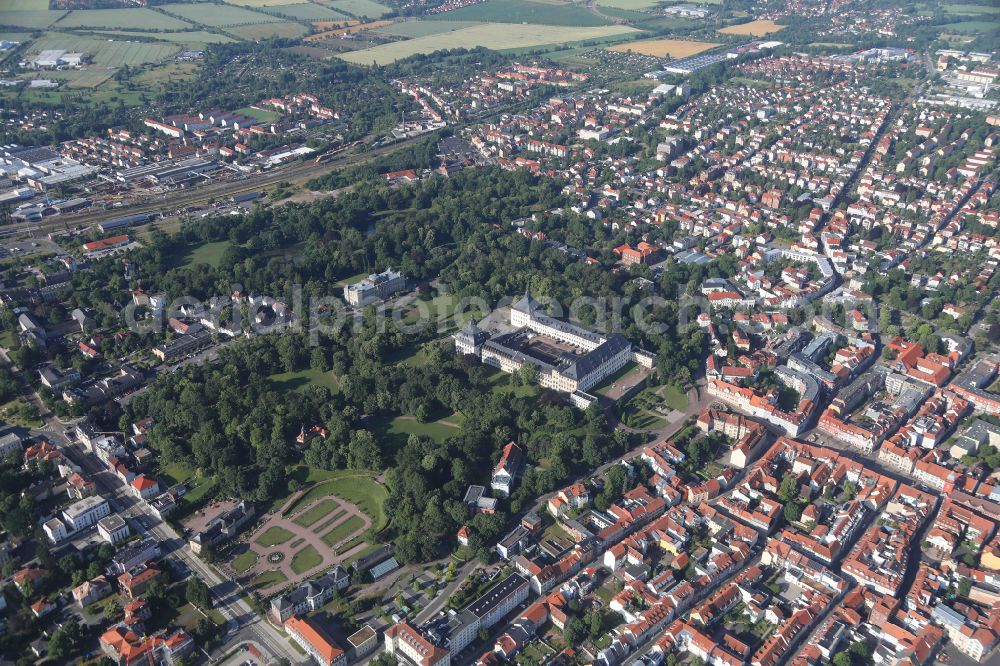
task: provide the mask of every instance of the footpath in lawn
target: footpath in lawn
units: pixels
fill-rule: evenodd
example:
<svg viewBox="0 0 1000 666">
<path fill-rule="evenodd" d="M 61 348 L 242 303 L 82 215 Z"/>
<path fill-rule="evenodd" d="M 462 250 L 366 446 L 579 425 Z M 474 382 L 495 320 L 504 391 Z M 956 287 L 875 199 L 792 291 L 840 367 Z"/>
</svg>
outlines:
<svg viewBox="0 0 1000 666">
<path fill-rule="evenodd" d="M 281 391 L 304 390 L 311 386 L 321 386 L 328 389 L 332 393 L 339 393 L 340 387 L 337 377 L 330 371 L 310 369 L 300 371 L 280 373 L 268 376 L 268 379 L 275 388 Z"/>
<path fill-rule="evenodd" d="M 387 433 L 392 436 L 400 436 L 407 437 L 411 434 L 428 437 L 437 441 L 442 441 L 448 437 L 458 435 L 465 417 L 459 413 L 454 413 L 434 421 L 421 422 L 412 416 L 403 416 L 397 417 L 391 421 Z"/>
</svg>

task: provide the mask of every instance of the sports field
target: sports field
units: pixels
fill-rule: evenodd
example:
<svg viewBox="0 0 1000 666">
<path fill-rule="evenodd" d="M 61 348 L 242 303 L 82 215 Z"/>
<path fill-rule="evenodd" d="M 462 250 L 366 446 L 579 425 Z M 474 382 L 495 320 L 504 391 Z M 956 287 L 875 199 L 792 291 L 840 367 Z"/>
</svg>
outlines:
<svg viewBox="0 0 1000 666">
<path fill-rule="evenodd" d="M 450 32 L 381 45 L 367 49 L 341 54 L 342 59 L 358 64 L 375 64 L 382 65 L 417 54 L 452 48 L 475 48 L 480 46 L 496 50 L 513 49 L 586 40 L 636 32 L 634 28 L 623 26 L 574 27 L 526 24 L 486 23 Z"/>
<path fill-rule="evenodd" d="M 716 47 L 721 45 L 717 43 L 670 39 L 656 39 L 628 42 L 612 46 L 609 50 L 620 52 L 632 52 L 655 57 L 685 58 Z"/>
<path fill-rule="evenodd" d="M 75 10 L 56 23 L 55 28 L 74 28 L 85 27 L 119 29 L 142 31 L 167 30 L 181 30 L 192 28 L 191 24 L 152 10 L 147 8 Z"/>
<path fill-rule="evenodd" d="M 567 3 L 546 3 L 527 0 L 485 0 L 487 1 L 428 17 L 431 21 L 440 17 L 444 20 L 455 21 L 472 21 L 506 23 L 523 23 L 553 25 L 587 27 L 607 25 L 608 21 L 578 5 Z"/>
<path fill-rule="evenodd" d="M 327 0 L 326 4 L 338 11 L 358 17 L 378 18 L 390 11 L 389 7 L 370 0 Z"/>
<path fill-rule="evenodd" d="M 229 5 L 211 4 L 167 4 L 161 6 L 164 10 L 196 23 L 213 27 L 222 27 L 279 21 L 280 19 L 263 13 Z"/>
<path fill-rule="evenodd" d="M 51 49 L 60 49 L 85 53 L 91 57 L 92 62 L 87 68 L 116 68 L 126 65 L 131 66 L 161 61 L 179 51 L 179 46 L 172 44 L 128 41 L 122 40 L 98 39 L 76 34 L 48 32 L 30 45 L 29 54 L 35 54 L 41 51 Z"/>
<path fill-rule="evenodd" d="M 746 23 L 727 27 L 719 30 L 719 33 L 737 35 L 762 36 L 779 31 L 785 27 L 776 23 L 771 20 L 765 20 L 761 19 Z"/>
</svg>

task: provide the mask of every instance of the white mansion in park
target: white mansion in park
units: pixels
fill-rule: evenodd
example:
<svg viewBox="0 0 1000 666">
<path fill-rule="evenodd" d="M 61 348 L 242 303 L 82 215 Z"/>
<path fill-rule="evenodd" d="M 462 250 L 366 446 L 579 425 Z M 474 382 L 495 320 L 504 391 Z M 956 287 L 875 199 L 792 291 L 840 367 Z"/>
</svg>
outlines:
<svg viewBox="0 0 1000 666">
<path fill-rule="evenodd" d="M 474 354 L 484 362 L 509 373 L 517 372 L 524 364 L 529 363 L 537 367 L 539 384 L 546 388 L 569 394 L 570 403 L 583 409 L 597 400 L 587 391 L 632 362 L 647 368 L 654 367 L 655 355 L 635 347 L 624 337 L 616 333 L 605 335 L 547 316 L 526 289 L 525 295 L 510 308 L 510 325 L 514 330 L 492 336 L 470 320 L 454 338 L 457 354 Z"/>
</svg>

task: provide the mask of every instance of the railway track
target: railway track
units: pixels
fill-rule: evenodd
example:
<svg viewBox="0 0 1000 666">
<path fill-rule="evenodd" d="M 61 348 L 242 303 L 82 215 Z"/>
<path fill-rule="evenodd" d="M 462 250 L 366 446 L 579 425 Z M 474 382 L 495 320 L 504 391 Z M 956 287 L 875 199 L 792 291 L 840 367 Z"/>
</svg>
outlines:
<svg viewBox="0 0 1000 666">
<path fill-rule="evenodd" d="M 171 191 L 134 204 L 71 215 L 60 215 L 38 221 L 13 224 L 0 229 L 0 238 L 13 239 L 24 237 L 37 237 L 51 232 L 75 229 L 128 215 L 156 212 L 166 209 L 172 210 L 211 200 L 268 188 L 282 182 L 296 182 L 321 176 L 347 166 L 362 163 L 375 157 L 398 150 L 421 140 L 424 136 L 418 136 L 360 153 L 341 154 L 320 164 L 313 159 L 240 180 L 212 183 L 185 190 Z M 155 220 L 149 224 L 155 225 L 159 221 Z"/>
</svg>

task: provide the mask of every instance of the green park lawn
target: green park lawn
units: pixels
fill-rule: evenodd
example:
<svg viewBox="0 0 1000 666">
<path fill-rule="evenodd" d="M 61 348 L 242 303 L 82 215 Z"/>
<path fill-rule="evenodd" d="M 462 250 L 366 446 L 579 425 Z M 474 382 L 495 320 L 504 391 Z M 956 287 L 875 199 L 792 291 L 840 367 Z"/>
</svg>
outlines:
<svg viewBox="0 0 1000 666">
<path fill-rule="evenodd" d="M 272 586 L 283 582 L 287 580 L 287 578 L 281 571 L 267 571 L 257 576 L 251 581 L 251 585 L 258 588 L 263 588 Z"/>
<path fill-rule="evenodd" d="M 350 557 L 343 562 L 341 566 L 348 567 L 356 561 L 372 553 L 382 546 L 379 544 L 371 544 Z"/>
<path fill-rule="evenodd" d="M 268 376 L 268 379 L 276 389 L 281 391 L 302 390 L 310 386 L 321 386 L 328 389 L 332 393 L 338 392 L 340 387 L 337 378 L 332 371 L 324 371 L 311 369 L 299 370 L 301 371 L 280 373 Z"/>
<path fill-rule="evenodd" d="M 363 520 L 357 516 L 352 516 L 321 537 L 323 542 L 331 546 L 348 537 L 353 533 L 364 526 Z"/>
<path fill-rule="evenodd" d="M 250 569 L 256 562 L 258 558 L 256 553 L 249 549 L 233 559 L 231 563 L 232 568 L 237 572 L 242 574 Z"/>
<path fill-rule="evenodd" d="M 309 545 L 295 553 L 292 559 L 291 566 L 292 570 L 297 574 L 302 574 L 318 566 L 322 563 L 323 559 L 314 546 Z"/>
<path fill-rule="evenodd" d="M 294 518 L 293 522 L 304 527 L 310 527 L 322 518 L 332 514 L 340 505 L 334 500 L 327 498 L 320 501 Z"/>
<path fill-rule="evenodd" d="M 279 545 L 285 543 L 291 539 L 294 535 L 286 529 L 278 526 L 274 526 L 269 528 L 263 533 L 253 540 L 262 547 L 269 547 Z"/>
<path fill-rule="evenodd" d="M 199 265 L 206 265 L 213 268 L 218 267 L 224 253 L 230 245 L 229 241 L 219 241 L 217 242 L 207 242 L 200 245 L 186 248 L 180 251 L 173 259 L 172 264 L 177 267 L 184 268 L 192 268 Z"/>
<path fill-rule="evenodd" d="M 212 267 L 218 267 L 224 253 L 231 245 L 228 241 L 214 242 L 206 243 L 197 248 L 192 253 L 188 264 L 193 265 L 206 264 Z"/>
<path fill-rule="evenodd" d="M 367 272 L 363 272 L 341 279 L 334 283 L 334 287 L 342 289 L 343 287 L 355 284 L 366 278 L 369 274 Z"/>
<path fill-rule="evenodd" d="M 391 421 L 387 432 L 391 435 L 407 437 L 412 434 L 428 437 L 437 441 L 442 441 L 448 437 L 459 435 L 461 419 L 465 418 L 458 414 L 453 414 L 442 419 L 425 423 L 422 423 L 414 418 L 397 417 Z M 455 423 L 458 427 L 453 426 L 448 423 Z"/>
<path fill-rule="evenodd" d="M 605 396 L 613 387 L 621 379 L 637 369 L 636 363 L 628 363 L 613 375 L 607 378 L 599 385 L 589 391 L 590 394 Z"/>
<path fill-rule="evenodd" d="M 181 499 L 186 507 L 194 507 L 200 504 L 202 500 L 208 496 L 215 486 L 215 480 L 198 476 L 195 471 L 178 464 L 164 465 L 160 470 L 160 476 L 171 486 L 183 483 L 188 487 L 188 491 Z"/>
<path fill-rule="evenodd" d="M 336 555 L 340 556 L 349 551 L 361 543 L 365 542 L 364 535 L 360 535 L 340 545 L 336 551 Z"/>
<path fill-rule="evenodd" d="M 256 119 L 262 122 L 273 122 L 280 119 L 281 115 L 277 112 L 264 109 L 258 109 L 249 107 L 245 107 L 237 110 L 235 113 Z"/>
<path fill-rule="evenodd" d="M 497 370 L 496 370 L 490 378 L 491 391 L 501 395 L 507 395 L 513 397 L 536 397 L 541 393 L 541 388 L 536 384 L 516 385 L 513 380 L 513 375 Z"/>
<path fill-rule="evenodd" d="M 666 384 L 657 392 L 663 397 L 670 408 L 677 411 L 685 411 L 688 407 L 688 401 L 687 396 L 683 389 L 675 384 Z"/>
<path fill-rule="evenodd" d="M 372 519 L 374 529 L 378 531 L 384 528 L 388 521 L 383 506 L 389 495 L 386 488 L 374 480 L 374 473 L 354 470 L 348 471 L 327 471 L 300 466 L 289 470 L 289 477 L 296 480 L 303 485 L 309 483 L 315 484 L 307 491 L 286 511 L 286 515 L 294 514 L 295 510 L 318 499 L 329 497 L 339 499 L 354 504 Z M 287 497 L 275 500 L 273 506 L 279 506 L 287 500 Z"/>
</svg>

